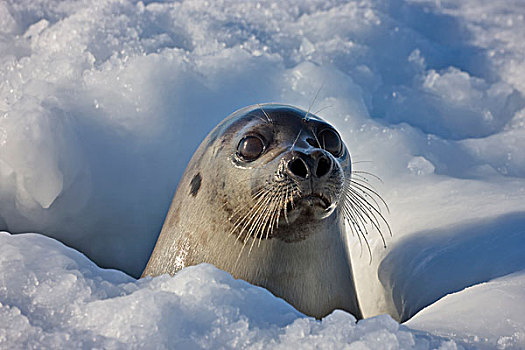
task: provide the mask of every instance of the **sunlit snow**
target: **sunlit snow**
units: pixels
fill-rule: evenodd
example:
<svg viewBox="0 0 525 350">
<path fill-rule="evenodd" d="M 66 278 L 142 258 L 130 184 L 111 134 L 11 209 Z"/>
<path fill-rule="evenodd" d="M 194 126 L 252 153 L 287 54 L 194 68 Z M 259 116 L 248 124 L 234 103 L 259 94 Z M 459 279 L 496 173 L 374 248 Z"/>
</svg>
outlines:
<svg viewBox="0 0 525 350">
<path fill-rule="evenodd" d="M 521 0 L 489 1 L 364 0 L 244 1 L 7 0 L 0 3 L 0 229 L 11 233 L 0 234 L 0 347 L 207 348 L 291 348 L 320 346 L 330 348 L 525 348 L 525 40 L 525 7 Z M 350 151 L 355 169 L 379 175 L 383 182 L 369 178 L 390 206 L 387 216 L 393 232 L 384 250 L 379 235 L 371 232 L 372 259 L 354 236 L 352 255 L 360 302 L 366 319 L 355 324 L 352 316 L 338 311 L 320 322 L 303 316 L 264 290 L 249 285 L 207 265 L 190 268 L 173 277 L 136 280 L 147 262 L 179 179 L 198 144 L 219 121 L 238 108 L 262 102 L 281 102 L 311 110 L 338 127 Z M 75 249 L 70 249 L 42 235 L 52 237 Z M 398 320 L 410 320 L 402 326 L 385 313 Z"/>
</svg>

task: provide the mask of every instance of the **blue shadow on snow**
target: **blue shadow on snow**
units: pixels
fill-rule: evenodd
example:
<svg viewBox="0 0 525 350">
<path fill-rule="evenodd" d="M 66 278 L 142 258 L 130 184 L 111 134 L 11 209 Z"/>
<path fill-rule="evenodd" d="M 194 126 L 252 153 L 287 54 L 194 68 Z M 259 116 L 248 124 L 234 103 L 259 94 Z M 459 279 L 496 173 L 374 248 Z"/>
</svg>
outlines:
<svg viewBox="0 0 525 350">
<path fill-rule="evenodd" d="M 406 321 L 422 309 L 448 294 L 456 292 L 470 286 L 525 269 L 525 212 L 516 212 L 492 218 L 437 230 L 423 231 L 397 243 L 382 262 L 378 272 L 382 284 L 391 292 L 396 307 L 402 321 Z"/>
</svg>

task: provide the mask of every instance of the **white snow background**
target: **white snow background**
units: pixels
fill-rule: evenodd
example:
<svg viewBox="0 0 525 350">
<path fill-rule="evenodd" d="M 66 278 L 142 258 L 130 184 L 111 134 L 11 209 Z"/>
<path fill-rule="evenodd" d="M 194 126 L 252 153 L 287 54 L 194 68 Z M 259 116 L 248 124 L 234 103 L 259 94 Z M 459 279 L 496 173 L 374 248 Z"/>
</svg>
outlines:
<svg viewBox="0 0 525 350">
<path fill-rule="evenodd" d="M 479 349 L 525 349 L 525 4 L 522 0 L 408 1 L 362 0 L 240 1 L 9 0 L 0 2 L 0 229 L 11 232 L 0 234 L 0 348 L 30 348 L 218 348 Z M 355 238 L 352 254 L 360 302 L 367 318 L 355 324 L 353 316 L 338 310 L 321 321 L 305 317 L 267 291 L 238 280 L 208 264 L 186 269 L 174 276 L 135 280 L 146 264 L 179 179 L 198 144 L 218 122 L 239 107 L 262 102 L 281 102 L 309 108 L 339 128 L 357 168 L 381 176 L 383 183 L 371 179 L 389 205 L 393 237 L 387 237 L 388 249 L 383 249 L 379 235 L 371 233 L 372 259 Z M 397 319 L 409 320 L 402 326 L 385 313 Z"/>
</svg>

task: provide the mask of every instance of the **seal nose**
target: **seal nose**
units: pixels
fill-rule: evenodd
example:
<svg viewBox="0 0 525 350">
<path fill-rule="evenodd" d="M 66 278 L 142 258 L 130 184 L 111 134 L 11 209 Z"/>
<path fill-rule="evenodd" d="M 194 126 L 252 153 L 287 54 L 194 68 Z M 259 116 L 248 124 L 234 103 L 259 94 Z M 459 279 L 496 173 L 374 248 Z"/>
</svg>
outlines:
<svg viewBox="0 0 525 350">
<path fill-rule="evenodd" d="M 303 179 L 307 178 L 309 171 L 308 173 L 308 168 L 305 162 L 305 161 L 300 158 L 292 158 L 288 163 L 288 172 L 292 175 L 300 178 Z"/>
<path fill-rule="evenodd" d="M 318 178 L 320 178 L 328 174 L 332 168 L 332 160 L 327 156 L 323 154 L 321 154 L 316 160 L 316 166 L 315 173 Z"/>
<path fill-rule="evenodd" d="M 318 152 L 313 152 L 309 155 L 298 153 L 287 162 L 287 171 L 292 176 L 301 179 L 305 179 L 312 175 L 317 178 L 321 178 L 329 173 L 332 169 L 332 159 L 320 151 Z"/>
</svg>

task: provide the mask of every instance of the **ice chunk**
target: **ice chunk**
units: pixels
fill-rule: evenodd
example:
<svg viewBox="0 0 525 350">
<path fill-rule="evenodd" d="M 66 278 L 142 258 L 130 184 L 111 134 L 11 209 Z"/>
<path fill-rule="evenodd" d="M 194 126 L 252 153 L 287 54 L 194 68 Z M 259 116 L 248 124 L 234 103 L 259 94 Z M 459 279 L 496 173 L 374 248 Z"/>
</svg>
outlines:
<svg viewBox="0 0 525 350">
<path fill-rule="evenodd" d="M 409 161 L 408 166 L 407 166 L 411 173 L 417 175 L 425 175 L 433 173 L 435 169 L 434 165 L 429 161 L 426 158 L 419 156 L 416 157 L 414 157 Z"/>
</svg>

